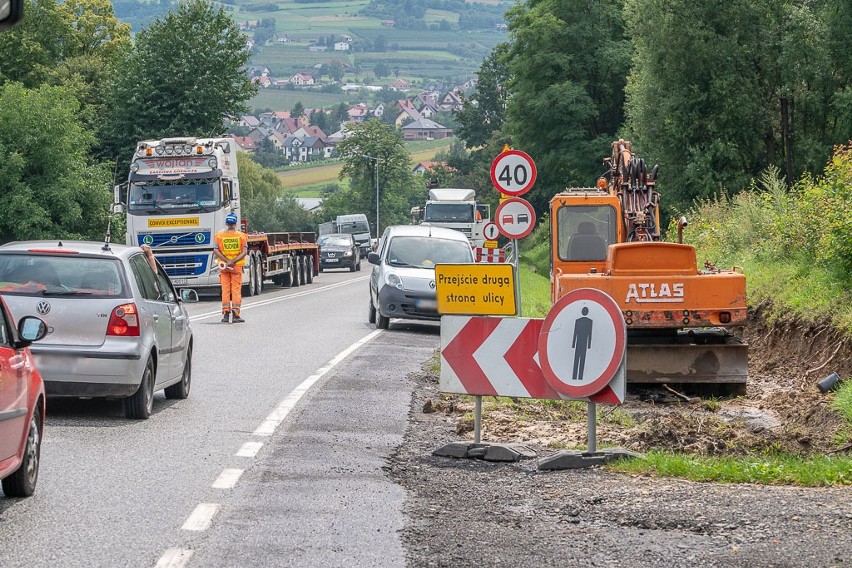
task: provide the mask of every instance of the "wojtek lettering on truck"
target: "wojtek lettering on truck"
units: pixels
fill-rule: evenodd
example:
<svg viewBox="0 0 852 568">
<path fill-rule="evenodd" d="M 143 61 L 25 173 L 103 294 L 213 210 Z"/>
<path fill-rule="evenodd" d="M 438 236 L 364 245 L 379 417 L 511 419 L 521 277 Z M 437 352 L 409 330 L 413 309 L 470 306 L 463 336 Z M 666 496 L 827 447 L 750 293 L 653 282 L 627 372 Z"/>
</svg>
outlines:
<svg viewBox="0 0 852 568">
<path fill-rule="evenodd" d="M 683 302 L 684 296 L 684 283 L 667 283 L 633 283 L 629 284 L 626 296 L 625 303 L 629 303 L 634 300 L 637 303 L 678 303 Z"/>
</svg>

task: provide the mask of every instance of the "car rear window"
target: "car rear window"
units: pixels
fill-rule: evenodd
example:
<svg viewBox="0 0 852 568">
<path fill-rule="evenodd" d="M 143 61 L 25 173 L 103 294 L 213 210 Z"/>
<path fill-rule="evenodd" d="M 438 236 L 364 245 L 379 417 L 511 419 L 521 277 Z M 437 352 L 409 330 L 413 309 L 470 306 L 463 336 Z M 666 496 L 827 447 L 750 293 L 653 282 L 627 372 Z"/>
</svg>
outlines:
<svg viewBox="0 0 852 568">
<path fill-rule="evenodd" d="M 408 236 L 395 236 L 390 242 L 387 259 L 390 265 L 399 267 L 408 266 L 430 268 L 439 263 L 468 263 L 473 262 L 471 248 L 467 242 L 430 237 Z"/>
<path fill-rule="evenodd" d="M 14 295 L 88 297 L 128 297 L 128 292 L 121 276 L 121 266 L 118 260 L 107 258 L 88 258 L 75 255 L 15 254 L 0 255 L 0 293 Z"/>
</svg>

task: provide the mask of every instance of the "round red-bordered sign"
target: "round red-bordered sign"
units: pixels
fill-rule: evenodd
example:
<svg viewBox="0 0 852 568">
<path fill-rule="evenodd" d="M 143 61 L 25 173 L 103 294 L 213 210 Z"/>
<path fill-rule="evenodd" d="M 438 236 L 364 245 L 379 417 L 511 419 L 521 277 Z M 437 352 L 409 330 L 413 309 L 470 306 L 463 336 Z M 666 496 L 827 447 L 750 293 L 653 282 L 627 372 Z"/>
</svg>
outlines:
<svg viewBox="0 0 852 568">
<path fill-rule="evenodd" d="M 510 198 L 502 201 L 497 208 L 495 215 L 495 222 L 501 234 L 510 239 L 519 239 L 525 237 L 531 233 L 535 226 L 536 218 L 535 210 L 530 203 L 521 198 Z"/>
<path fill-rule="evenodd" d="M 488 222 L 483 228 L 482 233 L 486 240 L 496 240 L 500 233 L 497 225 L 493 222 Z"/>
<path fill-rule="evenodd" d="M 541 369 L 546 380 L 556 391 L 571 398 L 581 398 L 591 396 L 599 392 L 615 377 L 624 357 L 626 346 L 626 325 L 618 304 L 607 294 L 599 290 L 585 288 L 571 291 L 554 304 L 542 324 L 538 347 Z"/>
<path fill-rule="evenodd" d="M 492 184 L 497 190 L 504 194 L 516 197 L 522 195 L 531 189 L 535 182 L 537 175 L 537 169 L 534 162 L 530 156 L 521 150 L 507 150 L 498 155 L 492 163 L 490 173 Z"/>
</svg>

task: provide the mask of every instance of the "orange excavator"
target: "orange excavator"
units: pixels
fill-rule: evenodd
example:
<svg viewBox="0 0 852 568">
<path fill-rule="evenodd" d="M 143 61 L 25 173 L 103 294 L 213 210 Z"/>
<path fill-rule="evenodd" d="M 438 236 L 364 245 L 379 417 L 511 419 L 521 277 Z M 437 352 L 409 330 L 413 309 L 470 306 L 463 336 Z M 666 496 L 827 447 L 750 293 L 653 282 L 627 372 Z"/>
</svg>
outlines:
<svg viewBox="0 0 852 568">
<path fill-rule="evenodd" d="M 655 189 L 659 166 L 647 169 L 644 160 L 631 153 L 631 142 L 619 139 L 612 144 L 612 155 L 604 160 L 608 168 L 594 187 L 566 188 L 550 200 L 552 259 L 551 291 L 553 303 L 574 289 L 591 288 L 604 291 L 619 304 L 627 325 L 627 382 L 687 385 L 717 385 L 709 389 L 727 394 L 744 393 L 747 381 L 748 345 L 732 332 L 745 325 L 747 316 L 745 275 L 741 269 L 720 270 L 708 262 L 698 268 L 695 248 L 682 243 L 683 217 L 678 223 L 678 242 L 662 242 L 659 215 L 659 194 Z"/>
</svg>

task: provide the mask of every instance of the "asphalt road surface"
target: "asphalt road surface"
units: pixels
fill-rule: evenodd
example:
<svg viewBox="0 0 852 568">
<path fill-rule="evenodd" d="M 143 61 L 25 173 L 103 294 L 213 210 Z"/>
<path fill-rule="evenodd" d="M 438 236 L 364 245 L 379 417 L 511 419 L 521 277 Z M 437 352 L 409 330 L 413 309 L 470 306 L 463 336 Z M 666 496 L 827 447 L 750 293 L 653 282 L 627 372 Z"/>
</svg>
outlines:
<svg viewBox="0 0 852 568">
<path fill-rule="evenodd" d="M 300 566 L 403 566 L 406 560 L 400 538 L 404 492 L 382 470 L 405 432 L 412 387 L 405 376 L 421 367 L 439 345 L 439 326 L 432 323 L 395 323 L 391 332 L 378 332 L 366 321 L 368 265 L 360 272 L 323 272 L 312 284 L 293 289 L 269 287 L 261 296 L 244 299 L 244 324 L 222 324 L 215 300 L 190 305 L 195 342 L 191 395 L 186 401 L 166 400 L 162 392 L 156 393 L 153 416 L 145 422 L 124 419 L 119 401 L 49 399 L 39 483 L 34 497 L 27 499 L 0 498 L 0 567 Z"/>
</svg>

